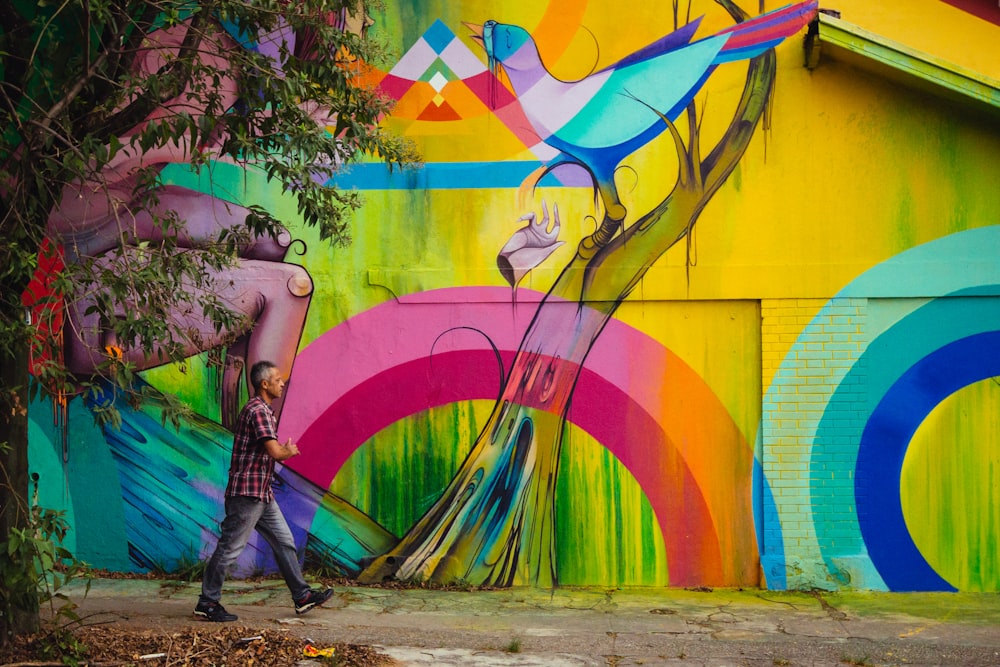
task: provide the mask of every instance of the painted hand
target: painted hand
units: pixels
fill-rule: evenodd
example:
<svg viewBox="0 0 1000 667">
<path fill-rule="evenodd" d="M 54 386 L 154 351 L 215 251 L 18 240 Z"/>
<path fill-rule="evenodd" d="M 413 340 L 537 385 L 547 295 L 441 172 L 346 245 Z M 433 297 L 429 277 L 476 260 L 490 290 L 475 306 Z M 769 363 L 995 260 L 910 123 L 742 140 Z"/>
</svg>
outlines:
<svg viewBox="0 0 1000 667">
<path fill-rule="evenodd" d="M 565 243 L 558 240 L 560 225 L 558 206 L 553 205 L 553 217 L 551 229 L 547 204 L 543 199 L 542 206 L 542 216 L 539 221 L 533 211 L 521 216 L 518 221 L 528 223 L 515 232 L 501 250 L 497 258 L 498 269 L 513 288 L 532 269 L 539 265 L 560 246 Z"/>
</svg>

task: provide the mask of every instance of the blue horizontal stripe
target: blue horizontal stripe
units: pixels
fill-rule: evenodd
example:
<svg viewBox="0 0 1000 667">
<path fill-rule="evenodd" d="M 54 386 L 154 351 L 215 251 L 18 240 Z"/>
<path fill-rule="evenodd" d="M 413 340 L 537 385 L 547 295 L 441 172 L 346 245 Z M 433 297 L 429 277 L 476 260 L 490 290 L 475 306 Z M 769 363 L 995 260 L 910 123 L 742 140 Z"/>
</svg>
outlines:
<svg viewBox="0 0 1000 667">
<path fill-rule="evenodd" d="M 377 190 L 411 189 L 418 190 L 476 189 L 491 188 L 517 188 L 542 163 L 530 161 L 511 162 L 485 162 L 431 163 L 415 168 L 390 170 L 384 163 L 366 163 L 350 165 L 334 176 L 328 183 L 342 189 Z M 556 175 L 547 174 L 538 185 L 549 187 L 590 187 L 581 169 Z M 569 174 L 574 177 L 568 180 Z"/>
</svg>

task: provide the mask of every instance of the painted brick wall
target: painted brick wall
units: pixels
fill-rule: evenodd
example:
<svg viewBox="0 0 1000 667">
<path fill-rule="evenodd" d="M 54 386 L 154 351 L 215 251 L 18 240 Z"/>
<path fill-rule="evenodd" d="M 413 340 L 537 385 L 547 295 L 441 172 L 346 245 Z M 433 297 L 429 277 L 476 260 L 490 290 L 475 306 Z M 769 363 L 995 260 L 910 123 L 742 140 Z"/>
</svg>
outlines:
<svg viewBox="0 0 1000 667">
<path fill-rule="evenodd" d="M 759 452 L 761 467 L 773 501 L 765 501 L 762 513 L 762 566 L 771 588 L 855 586 L 868 577 L 857 557 L 865 552 L 855 513 L 853 470 L 861 426 L 857 413 L 866 403 L 865 385 L 855 364 L 867 345 L 865 326 L 867 299 L 835 298 L 827 302 L 815 299 L 768 299 L 762 301 L 762 369 L 765 391 Z M 851 383 L 840 382 L 853 366 L 854 372 Z M 834 388 L 843 400 L 829 401 Z M 822 425 L 822 444 L 816 439 Z"/>
</svg>

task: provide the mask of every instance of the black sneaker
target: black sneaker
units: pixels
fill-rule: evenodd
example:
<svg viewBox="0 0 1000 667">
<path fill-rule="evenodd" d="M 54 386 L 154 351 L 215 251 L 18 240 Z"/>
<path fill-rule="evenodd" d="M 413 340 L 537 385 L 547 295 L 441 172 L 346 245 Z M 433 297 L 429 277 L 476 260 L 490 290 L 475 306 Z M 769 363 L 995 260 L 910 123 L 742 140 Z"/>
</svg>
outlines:
<svg viewBox="0 0 1000 667">
<path fill-rule="evenodd" d="M 204 603 L 206 602 L 199 602 L 194 611 L 195 615 L 203 618 L 208 621 L 215 622 L 230 622 L 238 620 L 238 616 L 227 612 L 223 606 L 216 602 Z"/>
<path fill-rule="evenodd" d="M 304 597 L 295 602 L 295 610 L 297 614 L 304 614 L 316 606 L 320 606 L 330 599 L 334 592 L 332 588 L 328 588 L 324 590 L 312 589 Z"/>
</svg>

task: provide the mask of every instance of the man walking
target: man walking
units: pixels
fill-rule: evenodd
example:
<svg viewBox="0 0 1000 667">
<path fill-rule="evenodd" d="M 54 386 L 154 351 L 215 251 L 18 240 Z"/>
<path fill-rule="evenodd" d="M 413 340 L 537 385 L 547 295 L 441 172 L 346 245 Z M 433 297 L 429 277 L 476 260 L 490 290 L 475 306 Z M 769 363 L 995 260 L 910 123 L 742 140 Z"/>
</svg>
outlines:
<svg viewBox="0 0 1000 667">
<path fill-rule="evenodd" d="M 272 480 L 276 461 L 283 461 L 299 453 L 298 446 L 289 440 L 282 445 L 277 439 L 277 425 L 271 403 L 282 396 L 285 382 L 279 369 L 271 361 L 260 361 L 251 367 L 250 380 L 255 394 L 244 407 L 237 418 L 228 484 L 225 494 L 225 517 L 221 525 L 221 536 L 204 572 L 202 591 L 194 613 L 210 621 L 219 622 L 235 621 L 239 617 L 226 611 L 219 601 L 226 572 L 243 551 L 254 529 L 258 531 L 273 550 L 278 567 L 292 595 L 297 614 L 302 614 L 327 601 L 334 594 L 332 589 L 313 589 L 304 581 L 292 535 L 273 495 Z"/>
</svg>

